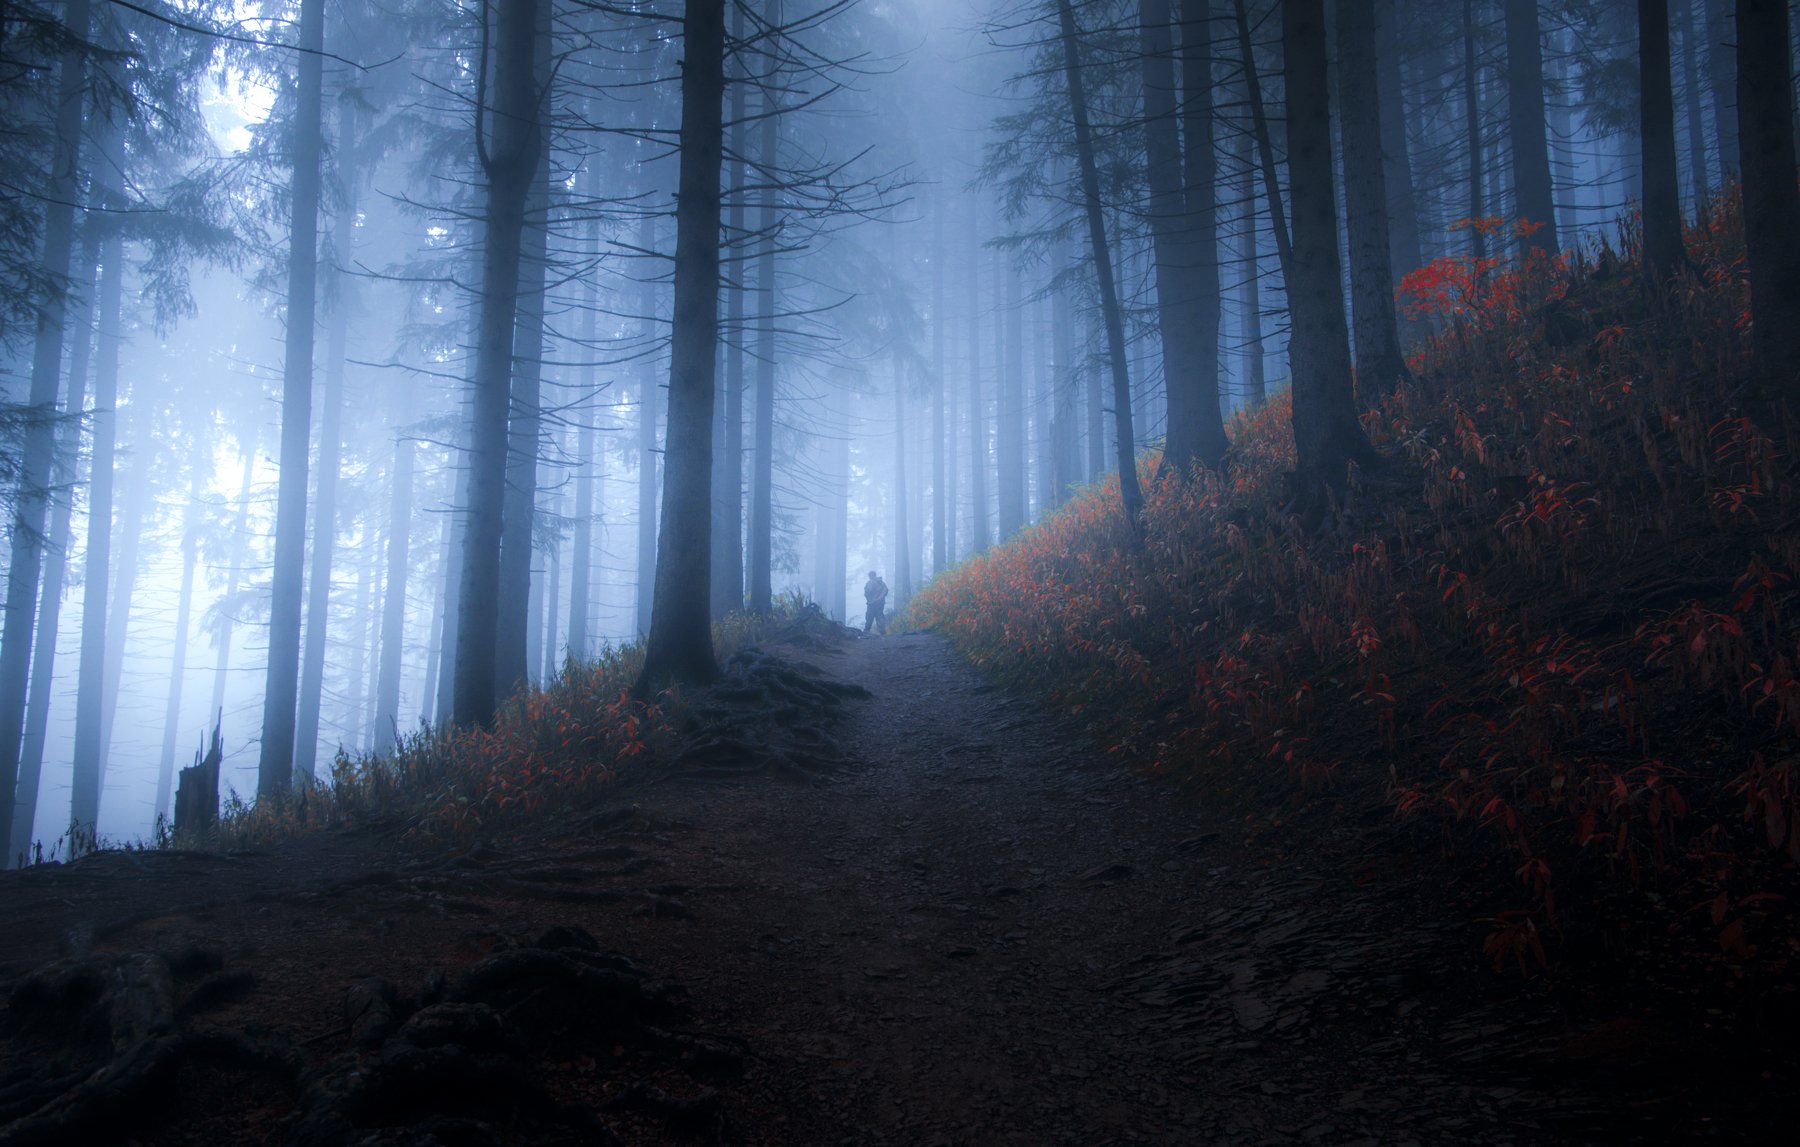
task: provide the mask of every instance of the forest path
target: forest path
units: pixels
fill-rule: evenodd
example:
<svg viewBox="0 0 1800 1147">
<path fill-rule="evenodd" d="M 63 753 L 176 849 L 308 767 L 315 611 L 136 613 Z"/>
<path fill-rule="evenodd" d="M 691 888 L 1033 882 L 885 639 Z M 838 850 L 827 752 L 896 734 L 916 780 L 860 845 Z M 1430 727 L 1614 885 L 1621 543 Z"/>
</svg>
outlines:
<svg viewBox="0 0 1800 1147">
<path fill-rule="evenodd" d="M 0 876 L 0 989 L 9 993 L 64 954 L 104 973 L 134 959 L 174 971 L 153 994 L 186 1031 L 232 1031 L 279 1041 L 287 1068 L 259 1060 L 184 1067 L 153 1113 L 133 1098 L 125 1136 L 80 1139 L 155 1147 L 349 1142 L 335 1131 L 296 1137 L 307 1111 L 338 1112 L 318 1079 L 400 1079 L 362 1125 L 396 1128 L 382 1143 L 591 1144 L 541 1122 L 439 1140 L 406 1123 L 490 1101 L 453 1082 L 422 1107 L 404 1073 L 406 1031 L 359 1035 L 371 975 L 389 982 L 395 1023 L 447 990 L 483 1004 L 496 967 L 563 968 L 572 940 L 625 954 L 643 977 L 685 985 L 690 1006 L 637 1028 L 553 978 L 490 1001 L 532 1038 L 510 1050 L 507 1073 L 479 1067 L 511 1111 L 535 1088 L 602 1115 L 629 1147 L 666 1143 L 684 1120 L 697 1140 L 779 1147 L 938 1145 L 1609 1143 L 1734 1136 L 1728 1059 L 1662 1036 L 1634 997 L 1607 1009 L 1482 965 L 1480 911 L 1419 870 L 1431 847 L 1397 847 L 1386 806 L 1248 825 L 1234 797 L 1210 807 L 1164 778 L 1138 778 L 1028 703 L 985 681 L 934 634 L 824 641 L 803 632 L 766 650 L 869 690 L 843 705 L 834 732 L 850 759 L 821 784 L 752 771 L 628 783 L 599 808 L 470 841 L 409 842 L 390 827 L 318 833 L 239 853 L 113 852 Z M 73 1021 L 26 1027 L 0 1024 L 0 1081 L 91 1059 L 88 1045 L 64 1046 Z M 0 1143 L 23 1142 L 7 1122 L 33 1105 L 0 1109 Z M 58 1067 L 46 1095 L 68 1086 Z"/>
<path fill-rule="evenodd" d="M 1406 881 L 1386 897 L 1365 873 L 1355 895 L 1326 866 L 1243 843 L 1243 831 L 1177 798 L 1166 781 L 1133 779 L 1022 701 L 984 681 L 933 634 L 852 641 L 824 661 L 831 674 L 866 687 L 873 697 L 850 704 L 838 732 L 859 763 L 816 790 L 763 780 L 643 798 L 691 824 L 660 857 L 679 881 L 737 889 L 689 899 L 695 919 L 636 931 L 627 949 L 681 973 L 713 1027 L 747 1036 L 759 1059 L 741 1097 L 761 1112 L 739 1130 L 754 1142 L 908 1144 L 1533 1142 L 1568 1135 L 1589 1104 L 1539 1091 L 1493 1069 L 1550 1022 L 1502 1012 L 1507 995 L 1480 972 L 1469 925 L 1420 924 L 1405 907 Z"/>
</svg>

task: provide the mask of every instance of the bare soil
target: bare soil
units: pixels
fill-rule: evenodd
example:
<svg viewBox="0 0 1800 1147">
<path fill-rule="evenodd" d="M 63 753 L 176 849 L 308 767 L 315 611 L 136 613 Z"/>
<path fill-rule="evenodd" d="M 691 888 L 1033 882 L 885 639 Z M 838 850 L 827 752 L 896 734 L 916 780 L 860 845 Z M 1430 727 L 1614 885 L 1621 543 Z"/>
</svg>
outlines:
<svg viewBox="0 0 1800 1147">
<path fill-rule="evenodd" d="M 1483 927 L 1453 898 L 1456 874 L 1374 808 L 1340 814 L 1304 832 L 1247 823 L 1242 809 L 1097 754 L 1076 731 L 976 675 L 936 635 L 911 635 L 771 649 L 871 694 L 844 704 L 835 731 L 847 761 L 816 784 L 797 771 L 689 769 L 623 788 L 609 806 L 483 843 L 424 847 L 382 831 L 321 834 L 251 854 L 121 852 L 0 877 L 0 970 L 11 1001 L 0 1078 L 0 1143 L 274 1144 L 653 1143 L 823 1144 L 1371 1144 L 1778 1141 L 1794 1054 L 1745 1046 L 1733 1016 L 1698 1038 L 1670 1002 L 1492 971 L 1480 954 Z"/>
</svg>

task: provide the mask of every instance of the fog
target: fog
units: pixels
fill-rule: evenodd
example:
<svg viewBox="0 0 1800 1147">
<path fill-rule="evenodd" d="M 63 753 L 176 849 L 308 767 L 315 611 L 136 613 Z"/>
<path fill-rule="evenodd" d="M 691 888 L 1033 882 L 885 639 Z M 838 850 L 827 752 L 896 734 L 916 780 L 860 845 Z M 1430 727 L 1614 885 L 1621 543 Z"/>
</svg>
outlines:
<svg viewBox="0 0 1800 1147">
<path fill-rule="evenodd" d="M 116 842 L 151 838 L 168 813 L 172 778 L 219 725 L 225 795 L 270 793 L 269 705 L 290 706 L 292 772 L 326 778 L 334 755 L 381 752 L 420 723 L 484 719 L 512 689 L 651 632 L 679 393 L 670 351 L 698 330 L 678 312 L 682 164 L 699 150 L 683 102 L 684 29 L 708 4 L 322 2 L 122 5 L 74 1 L 8 6 L 6 52 L 6 307 L 0 365 L 9 414 L 8 646 L 18 814 L 9 852 L 68 854 L 71 823 Z M 1198 352 L 1215 423 L 1286 385 L 1289 313 L 1266 187 L 1289 181 L 1279 5 L 739 0 L 726 4 L 718 288 L 706 614 L 714 618 L 795 596 L 858 628 L 870 570 L 890 586 L 890 617 L 936 572 L 1008 537 L 1118 466 L 1119 378 L 1125 379 L 1137 450 L 1171 439 L 1171 251 L 1205 227 L 1217 330 Z M 1523 218 L 1514 4 L 1406 3 L 1377 4 L 1390 281 L 1487 241 L 1469 218 Z M 1644 196 L 1632 6 L 1589 0 L 1533 6 L 1543 102 L 1537 126 L 1562 248 L 1605 234 Z M 1721 95 L 1716 0 L 1674 3 L 1673 129 L 1687 205 L 1722 187 L 1735 129 Z M 486 711 L 458 712 L 458 629 L 491 621 L 501 630 Z M 504 507 L 490 582 L 467 581 L 471 490 Z M 520 189 L 515 300 L 494 319 L 495 246 L 510 180 Z M 1059 16 L 1076 20 L 1093 140 L 1084 159 L 1073 136 Z M 1188 208 L 1159 221 L 1156 131 L 1179 122 Z M 1158 118 L 1145 13 L 1159 13 L 1173 110 Z M 503 490 L 468 460 L 482 451 L 472 426 L 507 436 Z M 1240 42 L 1240 12 L 1272 120 L 1259 142 Z M 1367 167 L 1336 135 L 1339 203 Z M 283 486 L 305 522 L 278 553 Z M 304 392 L 305 482 L 295 485 L 296 398 Z M 1116 312 L 1097 279 L 1093 227 L 1103 232 Z M 484 321 L 510 338 L 483 363 Z M 294 207 L 316 197 L 310 244 Z M 34 479 L 33 450 L 52 445 L 55 462 Z M 98 780 L 98 802 L 79 794 L 81 768 Z"/>
</svg>

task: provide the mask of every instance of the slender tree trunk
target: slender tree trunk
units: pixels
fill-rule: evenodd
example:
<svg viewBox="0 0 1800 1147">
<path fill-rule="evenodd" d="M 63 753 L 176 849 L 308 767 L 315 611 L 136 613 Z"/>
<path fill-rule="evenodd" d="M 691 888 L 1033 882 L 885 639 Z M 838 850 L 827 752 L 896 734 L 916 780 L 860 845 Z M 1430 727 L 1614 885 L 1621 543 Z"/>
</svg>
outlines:
<svg viewBox="0 0 1800 1147">
<path fill-rule="evenodd" d="M 117 435 L 118 382 L 122 316 L 123 242 L 116 229 L 110 227 L 101 244 L 101 263 L 97 291 L 94 407 L 90 417 L 92 428 L 91 466 L 87 508 L 87 556 L 85 564 L 71 786 L 71 829 L 73 841 L 95 840 L 107 741 L 108 588 L 110 583 Z M 135 548 L 135 531 L 127 529 L 124 544 Z M 118 592 L 128 601 L 129 585 L 120 585 Z"/>
<path fill-rule="evenodd" d="M 1736 99 L 1742 132 L 1741 147 L 1743 211 L 1751 296 L 1753 358 L 1758 385 L 1767 398 L 1797 406 L 1796 364 L 1800 362 L 1800 192 L 1797 188 L 1794 99 L 1791 84 L 1790 17 L 1784 0 L 1736 0 Z"/>
<path fill-rule="evenodd" d="M 972 202 L 970 213 L 971 233 L 969 271 L 969 401 L 970 405 L 972 526 L 971 531 L 971 553 L 984 553 L 989 545 L 987 490 L 987 468 L 990 464 L 986 416 L 982 394 L 980 258 L 981 249 L 979 212 Z"/>
<path fill-rule="evenodd" d="M 1282 0 L 1282 18 L 1287 92 L 1290 193 L 1292 204 L 1292 258 L 1286 278 L 1291 322 L 1289 352 L 1292 369 L 1293 425 L 1298 460 L 1297 493 L 1303 505 L 1324 491 L 1342 488 L 1349 462 L 1375 466 L 1380 461 L 1362 430 L 1354 402 L 1347 332 L 1342 300 L 1327 84 L 1326 38 L 1323 0 Z"/>
<path fill-rule="evenodd" d="M 309 782 L 316 774 L 322 696 L 330 626 L 330 595 L 338 522 L 336 499 L 342 444 L 341 422 L 347 354 L 349 312 L 356 308 L 355 283 L 348 271 L 353 262 L 356 175 L 351 164 L 356 138 L 356 99 L 348 94 L 338 100 L 337 166 L 342 195 L 331 229 L 331 268 L 336 296 L 328 327 L 324 390 L 314 494 L 313 533 L 298 706 L 294 769 Z"/>
<path fill-rule="evenodd" d="M 243 465 L 241 482 L 236 502 L 237 510 L 232 532 L 231 561 L 224 600 L 226 607 L 222 614 L 217 632 L 213 687 L 208 720 L 222 720 L 222 709 L 228 680 L 234 624 L 232 618 L 243 568 L 256 449 L 255 442 L 243 443 Z"/>
<path fill-rule="evenodd" d="M 744 482 L 745 292 L 746 262 L 737 257 L 725 277 L 727 311 L 724 328 L 723 447 L 715 466 L 714 576 L 713 587 L 715 617 L 745 609 Z M 732 190 L 726 212 L 725 232 L 738 252 L 746 223 L 745 190 L 751 179 L 744 161 L 748 144 L 746 94 L 750 81 L 746 78 L 729 84 L 729 165 L 726 181 Z M 741 45 L 745 35 L 744 5 L 732 6 L 731 39 Z"/>
<path fill-rule="evenodd" d="M 122 673 L 132 605 L 138 576 L 145 519 L 153 501 L 154 485 L 152 476 L 160 471 L 152 448 L 145 448 L 126 484 L 121 518 L 114 542 L 118 559 L 111 592 L 111 601 L 105 627 L 105 656 L 98 772 L 100 788 L 103 793 L 121 691 Z M 160 438 L 151 427 L 134 434 L 128 430 L 121 437 L 126 441 L 158 442 Z M 96 389 L 102 364 L 97 362 Z"/>
<path fill-rule="evenodd" d="M 775 233 L 780 221 L 778 194 L 770 187 L 761 192 L 757 224 L 761 235 L 757 259 L 757 332 L 754 453 L 752 461 L 749 555 L 749 608 L 754 613 L 767 613 L 772 607 L 773 477 L 773 438 L 776 378 L 776 312 L 777 278 Z M 765 185 L 771 183 L 778 160 L 778 129 L 779 99 L 773 86 L 764 89 L 763 117 L 758 126 L 758 159 Z M 781 0 L 765 0 L 765 20 L 778 27 L 782 18 Z"/>
<path fill-rule="evenodd" d="M 1400 14 L 1392 4 L 1377 4 L 1375 10 L 1377 48 L 1376 59 L 1379 114 L 1390 239 L 1390 265 L 1396 280 L 1423 265 L 1414 174 L 1408 139 L 1401 43 L 1398 33 Z"/>
<path fill-rule="evenodd" d="M 1264 200 L 1267 204 L 1278 262 L 1284 277 L 1288 275 L 1291 262 L 1290 237 L 1280 189 L 1271 131 L 1264 99 L 1244 0 L 1234 0 L 1234 16 L 1247 99 L 1252 115 L 1252 133 L 1259 155 Z"/>
<path fill-rule="evenodd" d="M 487 184 L 480 312 L 468 465 L 469 475 L 457 633 L 453 717 L 458 724 L 486 726 L 491 722 L 504 683 L 497 677 L 498 619 L 494 605 L 501 593 L 501 556 L 515 334 L 526 205 L 539 163 L 541 96 L 534 74 L 539 0 L 510 0 L 498 7 L 494 61 L 496 100 L 491 117 L 484 106 L 476 107 L 477 118 L 489 121 L 488 145 L 481 159 Z"/>
<path fill-rule="evenodd" d="M 342 733 L 336 745 L 356 752 L 369 728 L 371 715 L 367 703 L 369 694 L 365 690 L 365 661 L 369 659 L 370 647 L 377 633 L 377 620 L 372 603 L 376 599 L 375 572 L 381 541 L 371 513 L 365 520 L 363 527 L 363 542 L 356 562 L 358 579 L 352 614 L 354 631 L 349 640 L 349 663 L 346 675 L 344 698 L 345 703 Z"/>
<path fill-rule="evenodd" d="M 385 753 L 393 748 L 398 727 L 399 699 L 404 660 L 404 644 L 410 545 L 411 505 L 415 452 L 415 442 L 403 429 L 396 436 L 388 512 L 387 571 L 380 643 L 380 664 L 374 735 L 376 752 Z M 395 405 L 405 411 L 411 404 L 404 397 Z"/>
<path fill-rule="evenodd" d="M 187 669 L 187 655 L 194 581 L 198 555 L 199 509 L 205 486 L 206 468 L 197 461 L 193 464 L 189 497 L 184 512 L 184 526 L 181 547 L 183 563 L 177 606 L 174 643 L 164 717 L 163 738 L 158 770 L 154 814 L 158 822 L 166 822 L 169 816 L 176 744 L 179 732 L 184 681 Z"/>
<path fill-rule="evenodd" d="M 898 612 L 910 598 L 913 592 L 910 538 L 906 429 L 907 413 L 904 391 L 904 371 L 896 360 L 893 373 L 895 430 L 894 471 L 894 533 L 893 542 L 894 612 Z"/>
<path fill-rule="evenodd" d="M 658 472 L 657 437 L 659 401 L 656 358 L 650 351 L 656 340 L 657 299 L 654 283 L 647 279 L 639 284 L 639 307 L 641 315 L 641 340 L 644 351 L 638 362 L 637 485 L 637 541 L 636 626 L 639 636 L 647 634 L 652 623 L 654 594 L 657 583 L 658 541 Z M 646 215 L 642 222 L 639 243 L 643 250 L 655 250 L 656 238 L 654 217 Z M 665 456 L 664 481 L 667 476 Z"/>
<path fill-rule="evenodd" d="M 1676 12 L 1681 34 L 1685 118 L 1691 180 L 1696 215 L 1704 222 L 1704 206 L 1711 197 L 1709 181 L 1703 99 L 1699 75 L 1699 68 L 1702 40 L 1696 0 L 1680 0 Z"/>
<path fill-rule="evenodd" d="M 446 643 L 445 632 L 452 615 L 447 606 L 454 579 L 445 575 L 445 569 L 453 568 L 450 558 L 451 548 L 449 540 L 453 526 L 453 519 L 447 517 L 443 524 L 443 544 L 439 547 L 441 568 L 437 577 L 433 579 L 432 611 L 427 638 L 425 678 L 422 685 L 420 719 L 423 724 L 432 724 L 438 717 L 440 675 L 445 667 L 442 652 Z"/>
<path fill-rule="evenodd" d="M 1053 331 L 1044 313 L 1049 304 L 1048 299 L 1038 298 L 1031 303 L 1034 320 L 1031 335 L 1033 350 L 1033 453 L 1035 465 L 1033 505 L 1035 509 L 1034 520 L 1040 520 L 1046 511 L 1061 499 L 1053 498 L 1054 476 L 1053 438 L 1051 421 L 1055 406 L 1054 372 L 1051 366 Z"/>
<path fill-rule="evenodd" d="M 0 628 L 0 825 L 11 831 L 29 679 L 33 627 L 56 432 L 53 411 L 61 374 L 66 314 L 66 296 L 59 290 L 45 298 L 38 311 L 28 404 L 43 415 L 29 428 L 20 456 L 3 624 Z M 74 45 L 63 53 L 59 66 L 55 147 L 44 197 L 42 270 L 54 280 L 67 279 L 73 244 L 73 211 L 80 194 L 78 171 L 85 82 L 84 50 L 79 46 L 88 34 L 89 12 L 88 0 L 67 0 L 63 21 Z M 0 856 L 12 856 L 11 840 L 0 840 Z"/>
<path fill-rule="evenodd" d="M 1507 42 L 1507 92 L 1517 214 L 1522 221 L 1540 225 L 1539 229 L 1521 238 L 1521 252 L 1537 250 L 1553 256 L 1559 249 L 1547 135 L 1541 41 L 1538 17 L 1538 0 L 1504 0 L 1504 19 Z"/>
<path fill-rule="evenodd" d="M 1245 357 L 1245 400 L 1252 410 L 1262 406 L 1266 400 L 1266 368 L 1261 296 L 1260 234 L 1258 224 L 1257 165 L 1252 153 L 1252 141 L 1248 135 L 1240 135 L 1238 157 L 1242 170 L 1240 193 L 1243 209 L 1240 243 L 1242 248 L 1242 277 L 1240 283 L 1241 318 L 1243 329 L 1242 340 Z"/>
<path fill-rule="evenodd" d="M 1485 186 L 1484 151 L 1481 117 L 1479 64 L 1476 42 L 1475 6 L 1473 0 L 1463 0 L 1462 38 L 1463 42 L 1463 93 L 1464 127 L 1468 152 L 1468 184 L 1467 217 L 1471 222 L 1469 229 L 1472 257 L 1478 261 L 1488 258 L 1487 234 L 1479 224 L 1487 212 L 1484 195 Z"/>
<path fill-rule="evenodd" d="M 940 194 L 933 203 L 932 270 L 932 308 L 931 315 L 933 346 L 932 409 L 932 572 L 934 576 L 947 568 L 953 548 L 950 538 L 950 520 L 953 515 L 953 505 L 948 507 L 946 499 L 947 451 L 945 356 L 946 319 L 945 312 L 945 241 L 944 230 L 945 198 Z"/>
<path fill-rule="evenodd" d="M 324 0 L 301 0 L 296 110 L 292 127 L 294 163 L 291 197 L 284 373 L 270 620 L 258 781 L 258 797 L 276 797 L 287 792 L 292 782 L 299 669 L 310 443 L 320 181 Z"/>
<path fill-rule="evenodd" d="M 546 584 L 543 596 L 544 611 L 536 649 L 540 667 L 539 680 L 547 686 L 556 679 L 560 663 L 559 650 L 567 646 L 559 646 L 557 640 L 560 621 L 560 601 L 562 593 L 562 572 L 564 564 L 560 525 L 563 515 L 564 492 L 560 481 L 547 494 L 546 512 L 550 520 L 558 523 L 557 538 L 552 544 L 546 558 L 547 566 Z"/>
<path fill-rule="evenodd" d="M 1005 298 L 997 330 L 1004 340 L 1000 385 L 998 389 L 996 455 L 998 507 L 998 539 L 1004 542 L 1026 524 L 1026 471 L 1024 355 L 1022 286 L 1016 259 L 996 251 L 996 274 L 1005 284 Z"/>
<path fill-rule="evenodd" d="M 1641 132 L 1643 152 L 1643 238 L 1646 263 L 1656 277 L 1665 278 L 1678 272 L 1686 263 L 1682 232 L 1671 70 L 1669 0 L 1638 0 Z"/>
<path fill-rule="evenodd" d="M 541 603 L 541 576 L 534 576 L 538 481 L 542 442 L 541 389 L 546 336 L 545 315 L 550 189 L 550 142 L 547 110 L 551 77 L 551 2 L 543 0 L 536 5 L 533 76 L 540 112 L 533 125 L 537 134 L 534 169 L 525 204 L 525 222 L 520 241 L 520 282 L 515 326 L 500 564 L 500 595 L 497 602 L 496 683 L 503 698 L 530 681 L 535 652 L 532 636 Z"/>
<path fill-rule="evenodd" d="M 21 858 L 32 841 L 54 678 L 55 658 L 78 478 L 83 403 L 91 354 L 95 299 L 91 289 L 79 295 L 69 348 L 70 363 L 54 462 L 56 499 L 45 556 L 17 785 L 11 836 Z M 77 269 L 78 282 L 95 283 L 99 249 L 97 228 L 86 228 Z M 16 858 L 0 858 L 1 867 Z"/>
<path fill-rule="evenodd" d="M 1741 170 L 1739 130 L 1741 95 L 1737 77 L 1740 50 L 1743 42 L 1734 24 L 1734 0 L 1705 0 L 1708 49 L 1708 69 L 1722 182 L 1728 184 Z"/>
<path fill-rule="evenodd" d="M 1136 468 L 1135 439 L 1132 424 L 1132 402 L 1122 319 L 1105 228 L 1075 21 L 1070 0 L 1057 0 L 1065 79 L 1072 117 L 1088 233 L 1107 339 L 1112 378 L 1116 439 L 1116 451 L 1122 508 L 1134 538 L 1139 530 L 1143 499 Z"/>
<path fill-rule="evenodd" d="M 1056 283 L 1052 303 L 1054 342 L 1052 437 L 1052 473 L 1045 507 L 1052 509 L 1064 504 L 1071 490 L 1082 481 L 1079 445 L 1079 384 L 1081 375 L 1075 357 L 1075 322 L 1068 276 L 1071 261 L 1066 241 L 1057 243 L 1054 253 L 1054 275 Z"/>
<path fill-rule="evenodd" d="M 435 685 L 431 692 L 438 722 L 455 721 L 456 661 L 459 633 L 462 574 L 466 551 L 467 521 L 463 508 L 469 504 L 469 471 L 467 445 L 471 419 L 465 416 L 458 430 L 459 441 L 450 454 L 454 473 L 450 476 L 451 498 L 445 518 L 441 575 L 443 584 L 440 594 L 440 607 L 443 612 L 441 636 L 434 658 L 437 663 L 433 678 Z M 467 392 L 470 400 L 463 405 L 472 409 L 476 356 L 471 355 L 468 362 Z"/>
<path fill-rule="evenodd" d="M 1565 189 L 1558 205 L 1559 233 L 1564 236 L 1574 236 L 1578 230 L 1574 201 L 1579 190 L 1576 181 L 1577 162 L 1573 150 L 1573 121 L 1568 94 L 1570 86 L 1568 58 L 1560 53 L 1557 62 L 1557 88 L 1561 95 L 1551 107 L 1548 114 L 1552 134 L 1555 163 L 1555 182 Z"/>
<path fill-rule="evenodd" d="M 710 433 L 716 389 L 713 376 L 719 312 L 720 181 L 722 170 L 725 21 L 725 0 L 690 0 L 685 11 L 677 225 L 663 524 L 660 532 L 654 611 L 637 691 L 644 695 L 671 681 L 703 682 L 717 675 L 709 612 L 711 475 Z"/>
<path fill-rule="evenodd" d="M 1087 475 L 1089 482 L 1097 482 L 1105 472 L 1105 435 L 1102 375 L 1098 362 L 1104 357 L 1098 349 L 1104 345 L 1105 335 L 1097 310 L 1090 313 L 1081 355 L 1082 371 L 1085 382 L 1086 411 Z"/>
<path fill-rule="evenodd" d="M 1139 0 L 1142 88 L 1146 125 L 1148 204 L 1167 406 L 1164 465 L 1184 476 L 1195 462 L 1212 469 L 1221 465 L 1227 445 L 1219 405 L 1218 353 L 1220 298 L 1213 185 L 1216 175 L 1212 131 L 1209 6 L 1204 0 L 1182 0 L 1182 101 L 1177 98 L 1169 0 Z"/>
<path fill-rule="evenodd" d="M 570 594 L 567 653 L 578 661 L 586 661 L 590 652 L 593 553 L 594 479 L 596 467 L 603 462 L 596 457 L 595 400 L 598 392 L 597 357 L 599 353 L 597 272 L 583 275 L 581 396 L 577 405 L 580 421 L 576 439 L 577 470 L 574 495 L 574 520 L 571 533 Z M 598 163 L 590 163 L 586 179 L 587 196 L 595 202 L 603 192 Z M 589 225 L 590 261 L 598 266 L 602 240 L 599 220 Z"/>
<path fill-rule="evenodd" d="M 1344 193 L 1354 331 L 1355 369 L 1359 398 L 1371 405 L 1410 375 L 1400 345 L 1395 304 L 1385 181 L 1376 70 L 1377 41 L 1372 9 L 1366 0 L 1336 0 L 1339 51 L 1340 119 L 1343 142 Z"/>
</svg>

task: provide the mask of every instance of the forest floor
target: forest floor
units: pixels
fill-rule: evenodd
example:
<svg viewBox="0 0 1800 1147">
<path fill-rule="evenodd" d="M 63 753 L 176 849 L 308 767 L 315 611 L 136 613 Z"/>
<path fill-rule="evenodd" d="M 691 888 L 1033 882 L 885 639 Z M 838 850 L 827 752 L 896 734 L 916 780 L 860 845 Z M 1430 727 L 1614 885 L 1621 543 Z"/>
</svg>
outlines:
<svg viewBox="0 0 1800 1147">
<path fill-rule="evenodd" d="M 756 772 L 632 783 L 604 808 L 477 846 L 423 848 L 378 831 L 319 833 L 253 853 L 113 852 L 0 877 L 0 973 L 11 996 L 0 1077 L 0 1144 L 518 1143 L 961 1144 L 1499 1143 L 1776 1140 L 1793 1056 L 1734 1044 L 1728 1016 L 1710 1045 L 1662 1018 L 1659 1004 L 1490 967 L 1480 954 L 1481 927 L 1445 897 L 1444 873 L 1377 808 L 1342 815 L 1305 839 L 1247 835 L 1240 810 L 1207 804 L 1163 778 L 1130 776 L 1028 702 L 981 680 L 937 635 L 912 634 L 782 650 L 870 693 L 843 706 L 835 731 L 850 763 L 817 785 Z"/>
</svg>

